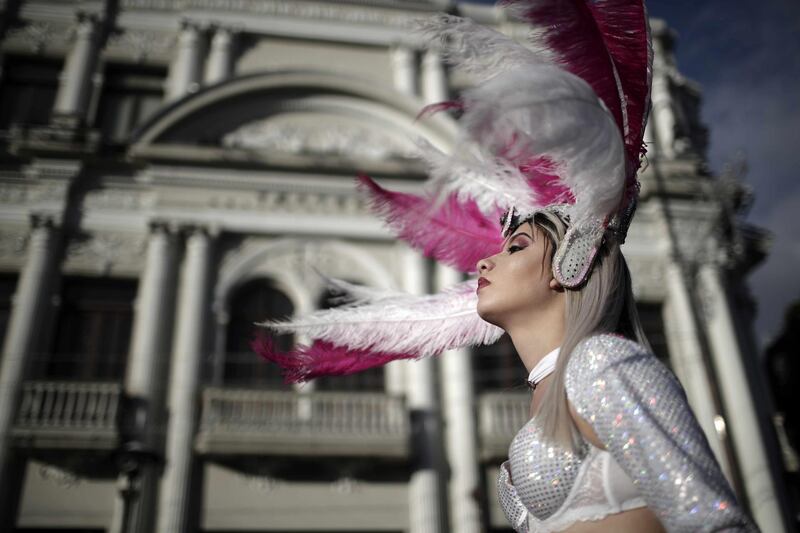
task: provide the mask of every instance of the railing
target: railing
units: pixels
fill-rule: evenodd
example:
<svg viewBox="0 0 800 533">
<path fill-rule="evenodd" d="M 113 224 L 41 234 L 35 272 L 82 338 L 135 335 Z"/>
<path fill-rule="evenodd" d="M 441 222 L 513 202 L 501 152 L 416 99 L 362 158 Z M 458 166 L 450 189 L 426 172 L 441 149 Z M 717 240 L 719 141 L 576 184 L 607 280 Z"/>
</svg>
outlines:
<svg viewBox="0 0 800 533">
<path fill-rule="evenodd" d="M 13 434 L 16 441 L 27 446 L 63 448 L 67 447 L 114 448 L 117 440 L 117 419 L 121 394 L 121 387 L 119 383 L 97 382 L 60 382 L 34 381 L 24 383 L 20 408 L 17 413 Z"/>
<path fill-rule="evenodd" d="M 479 427 L 482 457 L 487 460 L 507 457 L 508 448 L 514 436 L 529 418 L 530 395 L 526 393 L 504 393 L 484 393 L 479 398 Z"/>
<path fill-rule="evenodd" d="M 404 399 L 380 393 L 318 392 L 305 393 L 208 388 L 203 391 L 202 417 L 197 442 L 198 450 L 205 453 L 234 453 L 310 455 L 378 455 L 403 456 L 408 453 L 409 428 Z"/>
</svg>

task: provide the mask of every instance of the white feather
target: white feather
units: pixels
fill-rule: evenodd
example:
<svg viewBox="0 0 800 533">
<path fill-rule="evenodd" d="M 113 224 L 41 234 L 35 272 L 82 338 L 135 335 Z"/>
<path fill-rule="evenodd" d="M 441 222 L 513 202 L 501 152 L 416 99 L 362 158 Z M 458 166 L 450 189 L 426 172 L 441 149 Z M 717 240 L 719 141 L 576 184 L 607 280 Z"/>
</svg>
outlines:
<svg viewBox="0 0 800 533">
<path fill-rule="evenodd" d="M 366 349 L 382 352 L 415 354 L 420 357 L 435 355 L 447 350 L 463 346 L 494 343 L 502 334 L 503 330 L 482 320 L 477 313 L 476 279 L 456 285 L 437 294 L 421 296 L 399 293 L 382 296 L 379 290 L 374 291 L 368 303 L 340 308 L 318 311 L 286 321 L 270 321 L 259 324 L 281 333 L 292 333 L 301 334 L 315 340 L 323 340 L 352 349 Z"/>
<path fill-rule="evenodd" d="M 524 176 L 517 167 L 500 158 L 494 157 L 476 144 L 466 141 L 460 144 L 458 149 L 451 154 L 445 154 L 424 140 L 418 141 L 419 156 L 427 165 L 429 172 L 428 186 L 442 200 L 451 193 L 456 193 L 459 200 L 473 199 L 481 211 L 488 216 L 494 216 L 498 209 L 502 211 L 515 204 L 522 211 L 532 210 L 538 205 Z"/>
<path fill-rule="evenodd" d="M 422 156 L 431 168 L 431 184 L 442 197 L 451 192 L 474 199 L 484 213 L 491 215 L 499 207 L 502 211 L 514 205 L 523 214 L 546 206 L 536 198 L 517 168 L 523 161 L 504 160 L 496 154 L 508 154 L 510 147 L 529 157 L 544 157 L 555 164 L 557 174 L 575 195 L 576 203 L 569 209 L 573 224 L 592 223 L 617 209 L 623 190 L 625 174 L 625 160 L 623 140 L 612 116 L 586 82 L 552 63 L 555 56 L 548 55 L 546 43 L 537 41 L 538 31 L 529 36 L 538 48 L 533 50 L 500 33 L 465 19 L 442 14 L 421 23 L 420 30 L 428 38 L 441 40 L 444 57 L 457 67 L 476 76 L 481 83 L 463 94 L 465 110 L 460 120 L 463 134 L 456 140 L 454 152 L 445 156 L 433 149 L 423 149 Z"/>
<path fill-rule="evenodd" d="M 500 73 L 536 63 L 552 61 L 553 56 L 546 47 L 537 46 L 533 49 L 515 41 L 511 37 L 468 19 L 446 14 L 442 14 L 417 21 L 416 31 L 431 42 L 436 48 L 440 49 L 444 61 L 472 75 L 479 81 L 485 81 Z"/>
<path fill-rule="evenodd" d="M 538 65 L 522 71 L 505 73 L 467 92 L 464 97 L 468 110 L 460 121 L 473 141 L 494 151 L 504 150 L 547 158 L 555 164 L 557 173 L 577 198 L 571 214 L 573 224 L 580 224 L 602 218 L 619 206 L 625 179 L 625 155 L 622 137 L 612 116 L 587 83 L 580 78 L 554 66 Z"/>
</svg>

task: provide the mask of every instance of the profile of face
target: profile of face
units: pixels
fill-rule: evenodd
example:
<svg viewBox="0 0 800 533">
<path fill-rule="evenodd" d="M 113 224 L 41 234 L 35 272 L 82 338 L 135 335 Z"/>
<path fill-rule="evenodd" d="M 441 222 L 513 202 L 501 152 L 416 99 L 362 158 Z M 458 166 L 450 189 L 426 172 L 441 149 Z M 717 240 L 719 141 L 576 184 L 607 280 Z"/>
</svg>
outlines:
<svg viewBox="0 0 800 533">
<path fill-rule="evenodd" d="M 508 331 L 516 323 L 525 323 L 557 308 L 563 301 L 563 289 L 553 277 L 551 265 L 552 247 L 546 234 L 536 225 L 529 223 L 523 223 L 504 242 L 501 251 L 478 262 L 477 267 L 479 278 L 477 311 L 481 318 Z"/>
</svg>

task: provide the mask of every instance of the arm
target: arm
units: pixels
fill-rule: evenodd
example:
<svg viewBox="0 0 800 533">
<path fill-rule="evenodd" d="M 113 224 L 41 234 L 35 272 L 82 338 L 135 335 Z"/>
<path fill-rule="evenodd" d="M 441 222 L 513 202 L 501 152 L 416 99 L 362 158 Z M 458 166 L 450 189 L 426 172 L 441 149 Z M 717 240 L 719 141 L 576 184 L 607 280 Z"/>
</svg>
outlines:
<svg viewBox="0 0 800 533">
<path fill-rule="evenodd" d="M 637 486 L 643 498 L 669 531 L 683 532 L 733 530 L 738 531 L 758 531 L 738 505 L 688 404 L 683 390 L 674 375 L 651 354 L 634 342 L 611 335 L 597 335 L 586 340 L 575 349 L 568 364 L 565 383 L 568 398 L 575 410 L 592 428 L 605 447 Z"/>
</svg>

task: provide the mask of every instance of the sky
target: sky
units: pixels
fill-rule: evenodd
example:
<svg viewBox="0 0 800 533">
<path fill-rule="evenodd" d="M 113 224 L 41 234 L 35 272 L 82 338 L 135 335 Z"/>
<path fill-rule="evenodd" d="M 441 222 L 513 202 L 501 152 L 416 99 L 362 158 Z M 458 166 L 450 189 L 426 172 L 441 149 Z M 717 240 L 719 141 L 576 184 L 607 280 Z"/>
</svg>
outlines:
<svg viewBox="0 0 800 533">
<path fill-rule="evenodd" d="M 713 173 L 719 174 L 727 164 L 744 155 L 748 169 L 742 180 L 754 191 L 755 200 L 745 220 L 771 233 L 770 255 L 749 276 L 749 287 L 757 303 L 756 334 L 761 346 L 766 346 L 780 333 L 787 305 L 800 299 L 800 151 L 800 0 L 648 0 L 647 7 L 650 15 L 665 20 L 677 33 L 675 53 L 680 73 L 701 85 L 703 96 L 701 116 L 710 133 L 708 161 Z M 478 1 L 488 5 L 492 1 Z"/>
</svg>

